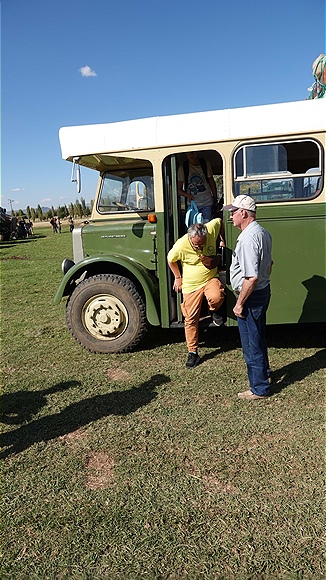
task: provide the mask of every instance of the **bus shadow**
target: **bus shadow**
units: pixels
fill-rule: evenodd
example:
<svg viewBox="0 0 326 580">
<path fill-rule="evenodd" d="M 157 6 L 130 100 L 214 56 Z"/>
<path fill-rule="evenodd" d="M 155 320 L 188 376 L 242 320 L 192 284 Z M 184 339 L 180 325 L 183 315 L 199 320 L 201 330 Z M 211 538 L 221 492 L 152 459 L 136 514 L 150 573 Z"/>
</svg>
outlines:
<svg viewBox="0 0 326 580">
<path fill-rule="evenodd" d="M 225 352 L 241 347 L 240 342 L 239 333 L 237 327 L 228 328 L 224 327 L 205 326 L 199 328 L 199 347 L 203 346 L 216 349 L 218 347 L 218 352 Z M 167 329 L 162 329 L 158 332 L 157 327 L 151 327 L 147 335 L 138 346 L 137 351 L 149 351 L 163 346 L 181 344 L 185 344 L 185 334 L 183 326 L 179 328 Z"/>
<path fill-rule="evenodd" d="M 269 348 L 285 349 L 288 348 L 325 348 L 326 344 L 326 323 L 321 322 L 319 323 L 314 323 L 275 325 L 268 325 L 266 331 L 267 344 Z M 237 326 L 227 327 L 210 327 L 200 327 L 199 332 L 199 338 L 200 346 L 205 346 L 211 348 L 218 348 L 225 352 L 236 349 L 241 347 L 239 332 Z M 185 343 L 185 335 L 183 325 L 179 328 L 167 329 L 157 329 L 157 327 L 151 327 L 147 335 L 137 347 L 136 351 L 149 351 L 163 346 L 179 344 Z"/>
<path fill-rule="evenodd" d="M 268 347 L 281 348 L 325 348 L 326 344 L 326 323 L 322 322 L 317 323 L 311 323 L 297 324 L 299 323 L 280 325 L 268 325 L 266 329 L 266 337 Z"/>
</svg>

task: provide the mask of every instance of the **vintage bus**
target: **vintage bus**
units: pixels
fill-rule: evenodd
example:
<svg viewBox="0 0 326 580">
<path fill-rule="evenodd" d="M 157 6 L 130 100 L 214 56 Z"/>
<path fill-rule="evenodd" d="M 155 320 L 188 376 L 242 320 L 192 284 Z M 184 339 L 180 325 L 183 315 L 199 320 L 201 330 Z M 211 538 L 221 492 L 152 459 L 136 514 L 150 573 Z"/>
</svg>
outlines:
<svg viewBox="0 0 326 580">
<path fill-rule="evenodd" d="M 130 351 L 142 338 L 148 325 L 166 328 L 183 327 L 179 296 L 175 294 L 166 256 L 176 239 L 185 233 L 186 199 L 177 195 L 177 170 L 188 151 L 196 151 L 210 162 L 220 195 L 224 195 L 225 205 L 240 193 L 251 195 L 257 202 L 257 219 L 273 236 L 272 300 L 268 312 L 268 324 L 315 322 L 325 320 L 325 181 L 326 99 L 321 99 L 149 118 L 104 124 L 60 128 L 59 136 L 63 158 L 73 163 L 76 168 L 78 182 L 81 165 L 100 173 L 90 220 L 73 230 L 73 260 L 63 260 L 64 276 L 54 298 L 55 305 L 67 296 L 66 319 L 69 330 L 78 342 L 92 352 L 107 353 Z M 229 285 L 228 268 L 239 231 L 232 224 L 229 215 L 225 213 L 226 249 L 225 272 L 220 272 L 227 291 L 224 319 L 227 326 L 237 325 L 232 310 L 235 300 Z"/>
</svg>

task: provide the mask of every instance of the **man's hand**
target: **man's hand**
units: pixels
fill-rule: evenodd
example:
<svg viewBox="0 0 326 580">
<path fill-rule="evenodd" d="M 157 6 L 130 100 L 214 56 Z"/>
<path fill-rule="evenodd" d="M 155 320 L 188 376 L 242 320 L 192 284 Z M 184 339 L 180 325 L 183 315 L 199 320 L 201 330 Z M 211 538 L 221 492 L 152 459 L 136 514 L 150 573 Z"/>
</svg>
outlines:
<svg viewBox="0 0 326 580">
<path fill-rule="evenodd" d="M 242 287 L 235 306 L 233 309 L 234 314 L 238 317 L 244 319 L 243 310 L 245 302 L 254 290 L 256 286 L 258 280 L 258 276 L 254 276 L 252 277 L 245 277 L 243 282 Z"/>
<path fill-rule="evenodd" d="M 235 307 L 233 309 L 234 314 L 238 317 L 240 318 L 244 318 L 243 313 L 243 306 L 241 306 L 236 303 Z"/>
<path fill-rule="evenodd" d="M 201 254 L 200 259 L 205 267 L 210 270 L 218 267 L 220 263 L 221 259 L 221 257 L 220 255 L 210 256 L 206 256 L 202 255 Z"/>
<path fill-rule="evenodd" d="M 173 288 L 175 291 L 175 292 L 179 293 L 182 292 L 182 279 L 181 277 L 177 277 L 176 279 L 175 277 Z"/>
</svg>

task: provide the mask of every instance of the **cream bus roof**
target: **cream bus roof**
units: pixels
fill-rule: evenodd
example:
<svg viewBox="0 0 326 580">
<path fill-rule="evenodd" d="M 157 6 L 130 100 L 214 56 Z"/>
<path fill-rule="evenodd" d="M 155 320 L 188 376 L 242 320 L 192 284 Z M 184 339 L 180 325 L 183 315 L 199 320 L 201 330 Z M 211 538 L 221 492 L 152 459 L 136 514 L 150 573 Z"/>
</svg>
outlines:
<svg viewBox="0 0 326 580">
<path fill-rule="evenodd" d="M 59 136 L 63 159 L 71 160 L 75 157 L 86 155 L 127 151 L 161 147 L 193 145 L 231 139 L 238 139 L 271 135 L 280 135 L 326 130 L 326 99 L 310 100 L 233 109 L 229 109 L 140 119 L 112 123 L 64 127 L 60 129 Z"/>
</svg>

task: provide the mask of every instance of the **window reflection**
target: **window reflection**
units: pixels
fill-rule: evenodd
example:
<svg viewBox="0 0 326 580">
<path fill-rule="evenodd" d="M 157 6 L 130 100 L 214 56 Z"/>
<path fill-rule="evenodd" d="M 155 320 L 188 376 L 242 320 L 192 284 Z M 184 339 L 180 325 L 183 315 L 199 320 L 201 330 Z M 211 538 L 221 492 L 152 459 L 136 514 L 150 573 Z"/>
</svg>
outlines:
<svg viewBox="0 0 326 580">
<path fill-rule="evenodd" d="M 321 149 L 318 143 L 312 140 L 297 141 L 271 144 L 246 145 L 236 152 L 234 162 L 234 185 L 235 195 L 243 194 L 252 196 L 258 201 L 285 201 L 293 199 L 307 199 L 318 195 L 322 187 L 321 154 Z"/>
<path fill-rule="evenodd" d="M 109 213 L 125 211 L 154 211 L 154 193 L 153 178 L 151 170 L 142 168 L 141 170 L 133 169 L 126 171 L 107 172 L 103 175 L 102 181 L 101 192 L 98 203 L 98 211 L 101 213 Z"/>
</svg>

